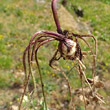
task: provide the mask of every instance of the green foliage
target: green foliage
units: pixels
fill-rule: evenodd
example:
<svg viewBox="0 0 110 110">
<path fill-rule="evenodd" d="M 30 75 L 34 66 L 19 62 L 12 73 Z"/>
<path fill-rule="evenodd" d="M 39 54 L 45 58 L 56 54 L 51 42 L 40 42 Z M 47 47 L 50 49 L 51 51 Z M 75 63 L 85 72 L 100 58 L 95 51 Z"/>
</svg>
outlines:
<svg viewBox="0 0 110 110">
<path fill-rule="evenodd" d="M 103 3 L 104 1 L 105 2 L 106 4 L 107 0 L 77 0 L 77 2 L 73 0 L 69 1 L 69 2 L 67 6 L 67 8 L 73 15 L 73 5 L 74 7 L 78 7 L 80 6 L 84 12 L 84 17 L 79 20 L 83 21 L 87 21 L 91 24 L 90 25 L 93 29 L 93 31 L 92 31 L 94 35 L 98 36 L 98 40 L 107 41 L 109 40 L 110 42 L 109 32 L 110 34 L 109 30 L 110 24 L 108 23 L 110 20 L 110 6 Z M 99 1 L 103 1 L 103 2 L 101 2 Z M 107 1 L 110 2 L 109 0 Z M 69 5 L 71 6 L 68 6 Z"/>
<path fill-rule="evenodd" d="M 0 40 L 0 52 L 3 53 L 4 53 L 5 49 L 6 49 L 5 44 L 6 43 L 2 41 L 2 40 Z M 2 39 L 2 37 L 0 38 L 0 39 Z M 3 36 L 2 34 L 1 36 Z"/>
<path fill-rule="evenodd" d="M 11 73 L 5 73 L 7 72 L 0 74 L 0 88 L 4 88 L 9 87 L 11 86 L 12 78 L 13 78 L 13 74 Z"/>
<path fill-rule="evenodd" d="M 0 57 L 0 68 L 4 68 L 9 69 L 11 66 L 12 58 L 7 56 L 4 56 Z"/>
<path fill-rule="evenodd" d="M 1 74 L 0 76 L 0 88 L 9 87 L 9 82 L 7 82 L 8 76 L 6 79 L 6 75 L 2 76 Z"/>
<path fill-rule="evenodd" d="M 43 100 L 41 103 L 40 101 L 40 105 L 43 106 L 39 109 L 42 110 L 46 110 L 45 104 Z"/>
<path fill-rule="evenodd" d="M 55 83 L 56 82 L 51 82 L 53 81 L 49 82 L 46 82 L 44 86 L 45 86 L 46 91 L 49 93 L 52 91 L 54 91 L 59 88 L 58 87 Z"/>
<path fill-rule="evenodd" d="M 76 106 L 76 110 L 84 110 L 84 107 L 82 106 Z"/>
<path fill-rule="evenodd" d="M 110 4 L 110 0 L 98 0 L 96 1 L 100 1 L 107 4 Z"/>
</svg>

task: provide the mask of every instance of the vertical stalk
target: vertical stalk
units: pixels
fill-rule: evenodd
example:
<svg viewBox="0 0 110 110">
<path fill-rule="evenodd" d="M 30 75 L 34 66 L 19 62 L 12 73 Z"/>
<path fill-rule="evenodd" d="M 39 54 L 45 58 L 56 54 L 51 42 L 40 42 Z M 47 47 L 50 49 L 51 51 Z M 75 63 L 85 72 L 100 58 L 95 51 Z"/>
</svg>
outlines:
<svg viewBox="0 0 110 110">
<path fill-rule="evenodd" d="M 55 23 L 57 28 L 57 32 L 61 34 L 62 32 L 60 25 L 60 23 L 58 17 L 56 6 L 56 4 L 58 0 L 52 0 L 51 6 L 52 10 Z"/>
</svg>

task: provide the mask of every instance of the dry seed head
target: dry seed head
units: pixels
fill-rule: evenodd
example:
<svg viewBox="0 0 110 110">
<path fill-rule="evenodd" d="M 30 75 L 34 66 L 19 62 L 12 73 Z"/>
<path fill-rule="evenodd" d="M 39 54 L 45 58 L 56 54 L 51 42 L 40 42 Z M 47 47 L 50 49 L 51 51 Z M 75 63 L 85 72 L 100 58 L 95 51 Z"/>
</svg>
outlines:
<svg viewBox="0 0 110 110">
<path fill-rule="evenodd" d="M 68 59 L 68 57 L 70 57 L 74 58 L 76 50 L 77 43 L 74 41 L 70 39 L 65 39 L 65 42 L 60 42 L 59 46 L 59 50 L 62 55 L 64 58 Z"/>
</svg>

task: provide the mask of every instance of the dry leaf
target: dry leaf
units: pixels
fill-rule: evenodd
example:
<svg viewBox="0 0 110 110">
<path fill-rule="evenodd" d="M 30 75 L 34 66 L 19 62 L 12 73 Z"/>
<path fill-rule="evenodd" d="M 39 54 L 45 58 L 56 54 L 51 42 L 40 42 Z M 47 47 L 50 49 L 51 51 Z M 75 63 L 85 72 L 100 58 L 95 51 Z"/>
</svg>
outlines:
<svg viewBox="0 0 110 110">
<path fill-rule="evenodd" d="M 85 96 L 81 95 L 80 94 L 79 98 L 81 101 L 87 103 L 85 104 L 89 104 L 89 101 Z"/>
<path fill-rule="evenodd" d="M 100 88 L 105 86 L 104 85 L 102 81 L 99 81 L 99 77 L 97 75 L 94 79 L 94 80 L 90 78 L 87 78 L 88 82 L 92 85 L 93 85 L 93 80 L 94 82 L 94 84 L 96 88 Z"/>
</svg>

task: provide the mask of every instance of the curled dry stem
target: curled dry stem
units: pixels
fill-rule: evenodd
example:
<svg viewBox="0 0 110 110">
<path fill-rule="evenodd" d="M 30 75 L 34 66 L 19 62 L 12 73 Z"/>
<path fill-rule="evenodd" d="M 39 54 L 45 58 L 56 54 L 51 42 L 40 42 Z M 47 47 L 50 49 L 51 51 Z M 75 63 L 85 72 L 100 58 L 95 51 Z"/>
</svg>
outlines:
<svg viewBox="0 0 110 110">
<path fill-rule="evenodd" d="M 73 109 L 74 110 L 75 110 L 75 104 L 74 106 L 72 95 L 71 88 L 67 75 L 59 68 L 52 65 L 54 61 L 55 61 L 59 60 L 61 56 L 58 58 L 56 58 L 56 57 L 58 53 L 58 49 L 53 56 L 49 63 L 50 67 L 51 67 L 56 70 L 62 73 L 67 83 L 69 91 L 70 97 L 71 98 L 70 101 L 69 108 L 72 103 Z"/>
<path fill-rule="evenodd" d="M 34 41 L 33 41 L 36 36 L 34 34 L 34 36 L 31 40 L 29 44 L 26 48 L 23 55 L 23 63 L 25 75 L 25 82 L 24 91 L 21 98 L 19 108 L 19 110 L 21 110 L 21 108 L 22 102 L 26 91 L 26 87 L 27 88 L 30 76 L 30 74 L 33 78 L 34 77 L 31 70 L 31 62 L 30 49 L 31 45 L 34 45 L 32 44 L 36 45 L 37 42 L 42 42 L 48 39 L 38 40 L 42 37 L 37 38 L 35 43 Z M 28 62 L 29 68 L 29 72 L 27 75 L 26 66 L 26 53 L 28 50 Z M 36 83 L 35 80 L 36 79 L 32 79 L 34 80 L 34 87 L 36 88 L 36 84 L 35 83 Z M 52 40 L 54 39 L 53 37 Z M 43 35 L 43 37 L 44 37 L 44 36 Z M 54 37 L 55 37 L 55 36 L 54 35 Z"/>
<path fill-rule="evenodd" d="M 71 86 L 70 85 L 69 80 L 65 73 L 63 71 L 60 73 L 62 73 L 67 83 L 69 91 L 70 97 L 71 98 L 70 101 L 69 107 L 70 107 L 72 103 L 73 110 L 75 110 L 75 104 L 73 102 L 72 94 L 71 90 Z"/>
<path fill-rule="evenodd" d="M 84 35 L 74 34 L 73 32 L 73 36 L 75 36 L 81 39 L 87 44 L 90 49 L 93 56 L 93 69 L 92 73 L 93 77 L 93 84 L 94 84 L 95 70 L 96 64 L 97 50 L 97 39 L 92 35 Z M 90 45 L 89 44 L 83 37 L 90 37 L 94 39 L 95 43 L 95 51 L 94 53 Z"/>
<path fill-rule="evenodd" d="M 79 67 L 80 76 L 81 84 L 81 85 L 83 97 L 85 108 L 85 110 L 86 110 L 86 102 L 84 90 L 83 85 L 83 76 L 82 78 L 83 74 L 82 76 L 80 65 Z"/>
</svg>

